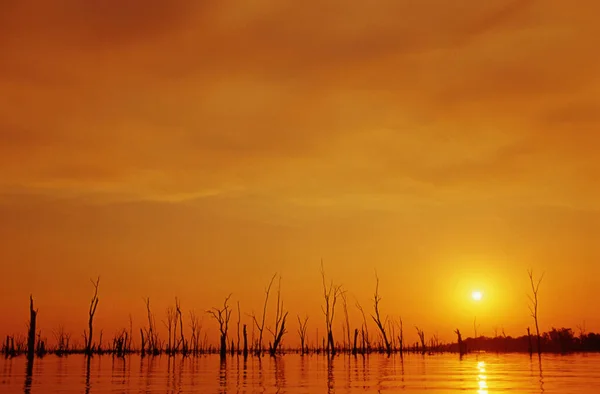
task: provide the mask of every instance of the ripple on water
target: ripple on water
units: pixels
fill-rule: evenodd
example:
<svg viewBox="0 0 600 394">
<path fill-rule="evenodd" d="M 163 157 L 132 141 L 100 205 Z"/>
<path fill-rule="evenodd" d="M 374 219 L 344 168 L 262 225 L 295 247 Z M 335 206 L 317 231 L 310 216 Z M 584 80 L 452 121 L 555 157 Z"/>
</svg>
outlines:
<svg viewBox="0 0 600 394">
<path fill-rule="evenodd" d="M 501 392 L 536 393 L 600 393 L 600 355 L 594 354 L 561 356 L 555 355 L 544 355 L 541 360 L 524 355 L 469 354 L 461 359 L 455 354 L 428 355 L 406 354 L 403 359 L 398 355 L 391 356 L 373 355 L 367 357 L 339 356 L 330 361 L 324 355 L 288 355 L 274 359 L 269 357 L 253 358 L 229 357 L 223 362 L 216 356 L 204 356 L 196 358 L 141 357 L 133 355 L 122 359 L 109 356 L 95 356 L 88 363 L 83 356 L 75 355 L 64 357 L 49 356 L 36 360 L 30 378 L 26 373 L 26 361 L 24 357 L 0 360 L 0 393 L 7 393 L 152 393 L 256 393 L 356 393 L 373 392 L 446 393 L 461 392 L 485 394 Z"/>
</svg>

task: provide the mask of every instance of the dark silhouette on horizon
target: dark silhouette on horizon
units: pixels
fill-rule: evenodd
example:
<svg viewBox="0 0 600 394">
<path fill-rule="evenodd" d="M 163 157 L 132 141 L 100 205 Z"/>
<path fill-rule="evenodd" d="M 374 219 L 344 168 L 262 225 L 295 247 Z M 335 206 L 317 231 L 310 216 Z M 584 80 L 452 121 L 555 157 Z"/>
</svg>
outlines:
<svg viewBox="0 0 600 394">
<path fill-rule="evenodd" d="M 545 333 L 539 333 L 538 314 L 538 290 L 543 276 L 534 282 L 532 270 L 528 271 L 532 292 L 530 311 L 536 327 L 536 342 L 532 341 L 532 333 L 528 326 L 525 331 L 527 335 L 513 337 L 503 334 L 492 337 L 478 336 L 464 339 L 459 329 L 453 330 L 457 338 L 457 343 L 444 343 L 439 340 L 437 334 L 428 339 L 422 329 L 415 326 L 420 341 L 408 345 L 404 341 L 402 318 L 397 324 L 390 316 L 382 316 L 380 309 L 379 280 L 377 276 L 371 316 L 378 329 L 379 336 L 374 341 L 369 335 L 365 310 L 356 302 L 356 308 L 361 312 L 362 318 L 360 329 L 351 327 L 347 311 L 346 290 L 332 281 L 327 285 L 324 268 L 321 263 L 324 304 L 322 310 L 326 324 L 326 336 L 317 336 L 311 347 L 307 334 L 309 318 L 302 320 L 298 317 L 300 347 L 285 346 L 283 340 L 287 330 L 286 324 L 288 312 L 284 310 L 281 294 L 281 278 L 278 284 L 274 328 L 265 327 L 270 291 L 277 274 L 272 277 L 265 291 L 265 300 L 262 316 L 250 314 L 259 335 L 248 340 L 247 327 L 243 325 L 243 349 L 240 334 L 240 322 L 241 310 L 238 302 L 237 347 L 233 340 L 228 342 L 229 323 L 232 311 L 228 304 L 231 294 L 225 298 L 222 308 L 213 308 L 207 311 L 219 325 L 219 347 L 209 344 L 206 332 L 201 340 L 202 327 L 195 312 L 190 311 L 190 320 L 185 322 L 179 299 L 175 298 L 175 307 L 167 308 L 167 320 L 163 322 L 168 331 L 167 343 L 162 339 L 156 325 L 149 298 L 144 299 L 147 311 L 148 325 L 140 328 L 140 344 L 136 346 L 133 339 L 133 325 L 131 319 L 129 329 L 119 330 L 107 344 L 102 341 L 102 329 L 96 341 L 93 335 L 93 320 L 98 304 L 99 278 L 92 282 L 94 289 L 88 316 L 88 329 L 83 331 L 84 345 L 74 344 L 70 341 L 71 335 L 61 326 L 53 333 L 57 343 L 50 347 L 36 324 L 38 310 L 34 310 L 32 295 L 29 301 L 30 318 L 27 336 L 8 335 L 2 344 L 1 353 L 7 358 L 27 354 L 28 370 L 32 368 L 35 356 L 42 357 L 47 354 L 61 356 L 71 354 L 85 354 L 88 358 L 94 355 L 110 354 L 120 357 L 130 354 L 138 354 L 143 357 L 165 354 L 171 356 L 178 354 L 185 356 L 196 356 L 204 354 L 219 354 L 224 360 L 229 352 L 230 356 L 243 355 L 245 360 L 249 354 L 259 357 L 266 353 L 262 341 L 265 328 L 274 336 L 268 347 L 268 354 L 273 357 L 286 353 L 313 354 L 325 354 L 331 358 L 337 353 L 364 355 L 371 353 L 399 353 L 401 358 L 405 352 L 427 354 L 451 352 L 461 355 L 471 352 L 517 352 L 541 355 L 542 351 L 554 353 L 585 352 L 600 352 L 600 334 L 587 332 L 581 327 L 577 337 L 571 328 L 553 328 Z M 334 341 L 333 331 L 336 301 L 342 298 L 345 318 L 341 343 Z M 186 322 L 191 330 L 191 337 L 184 336 L 184 329 Z"/>
</svg>

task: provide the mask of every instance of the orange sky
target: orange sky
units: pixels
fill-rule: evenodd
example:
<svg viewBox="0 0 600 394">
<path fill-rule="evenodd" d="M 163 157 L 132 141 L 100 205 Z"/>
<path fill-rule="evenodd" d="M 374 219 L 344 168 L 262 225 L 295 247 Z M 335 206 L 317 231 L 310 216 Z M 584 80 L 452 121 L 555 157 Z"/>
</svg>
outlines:
<svg viewBox="0 0 600 394">
<path fill-rule="evenodd" d="M 415 340 L 413 324 L 450 341 L 457 326 L 470 335 L 475 314 L 485 335 L 502 326 L 512 335 L 522 334 L 530 321 L 527 308 L 527 267 L 547 274 L 540 291 L 541 329 L 586 323 L 588 330 L 600 330 L 597 306 L 600 301 L 600 158 L 600 100 L 599 3 L 594 0 L 449 1 L 445 0 L 321 1 L 290 2 L 266 0 L 248 2 L 160 1 L 113 0 L 11 1 L 0 2 L 0 236 L 1 242 L 0 335 L 25 330 L 29 292 L 35 295 L 41 327 L 49 338 L 59 323 L 78 334 L 83 330 L 92 289 L 89 278 L 102 275 L 97 321 L 108 337 L 132 315 L 135 327 L 144 323 L 143 297 L 150 296 L 159 321 L 167 304 L 179 295 L 184 309 L 203 310 L 220 303 L 230 291 L 244 313 L 260 309 L 264 286 L 275 271 L 283 276 L 283 297 L 291 314 L 289 343 L 295 341 L 296 314 L 310 314 L 309 333 L 324 330 L 318 262 L 323 257 L 328 274 L 367 308 L 374 288 L 374 269 L 380 274 L 383 313 L 403 316 L 410 340 Z M 468 295 L 475 288 L 484 290 L 485 301 L 474 306 Z M 360 322 L 351 301 L 352 326 Z M 205 316 L 205 325 L 214 331 L 214 324 Z"/>
</svg>

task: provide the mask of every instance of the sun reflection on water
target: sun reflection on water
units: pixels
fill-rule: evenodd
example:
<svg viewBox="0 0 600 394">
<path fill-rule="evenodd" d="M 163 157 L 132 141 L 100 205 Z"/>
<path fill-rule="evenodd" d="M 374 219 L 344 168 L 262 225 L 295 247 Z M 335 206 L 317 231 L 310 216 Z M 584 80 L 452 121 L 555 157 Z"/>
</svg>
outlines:
<svg viewBox="0 0 600 394">
<path fill-rule="evenodd" d="M 477 393 L 480 394 L 488 394 L 487 376 L 486 373 L 485 362 L 480 360 L 477 364 L 478 374 L 478 388 Z"/>
</svg>

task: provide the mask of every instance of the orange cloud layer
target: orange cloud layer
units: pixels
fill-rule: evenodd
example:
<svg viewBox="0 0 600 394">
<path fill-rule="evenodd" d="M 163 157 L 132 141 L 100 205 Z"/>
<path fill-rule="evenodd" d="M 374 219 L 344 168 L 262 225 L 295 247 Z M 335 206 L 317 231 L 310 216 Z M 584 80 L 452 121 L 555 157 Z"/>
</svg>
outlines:
<svg viewBox="0 0 600 394">
<path fill-rule="evenodd" d="M 600 329 L 592 306 L 598 299 L 597 285 L 600 229 L 598 176 L 600 57 L 596 48 L 598 3 L 593 0 L 569 4 L 563 1 L 384 1 L 373 4 L 358 1 L 218 3 L 191 1 L 119 1 L 85 2 L 66 0 L 59 3 L 11 1 L 0 4 L 0 192 L 0 260 L 8 279 L 0 289 L 0 312 L 3 317 L 0 334 L 22 329 L 29 292 L 37 296 L 44 328 L 65 324 L 78 331 L 84 327 L 90 276 L 102 274 L 102 321 L 108 328 L 122 325 L 131 311 L 142 325 L 144 295 L 157 300 L 157 314 L 178 294 L 190 308 L 206 309 L 232 290 L 247 311 L 260 306 L 263 285 L 273 272 L 281 272 L 290 311 L 313 316 L 312 324 L 319 325 L 319 260 L 324 257 L 329 273 L 366 305 L 372 293 L 374 268 L 380 272 L 387 311 L 441 333 L 471 321 L 474 313 L 486 327 L 503 325 L 517 332 L 528 325 L 526 267 L 546 270 L 541 311 L 545 325 L 575 325 L 586 319 L 590 328 Z M 487 287 L 492 299 L 477 310 L 461 297 L 468 287 Z"/>
</svg>

